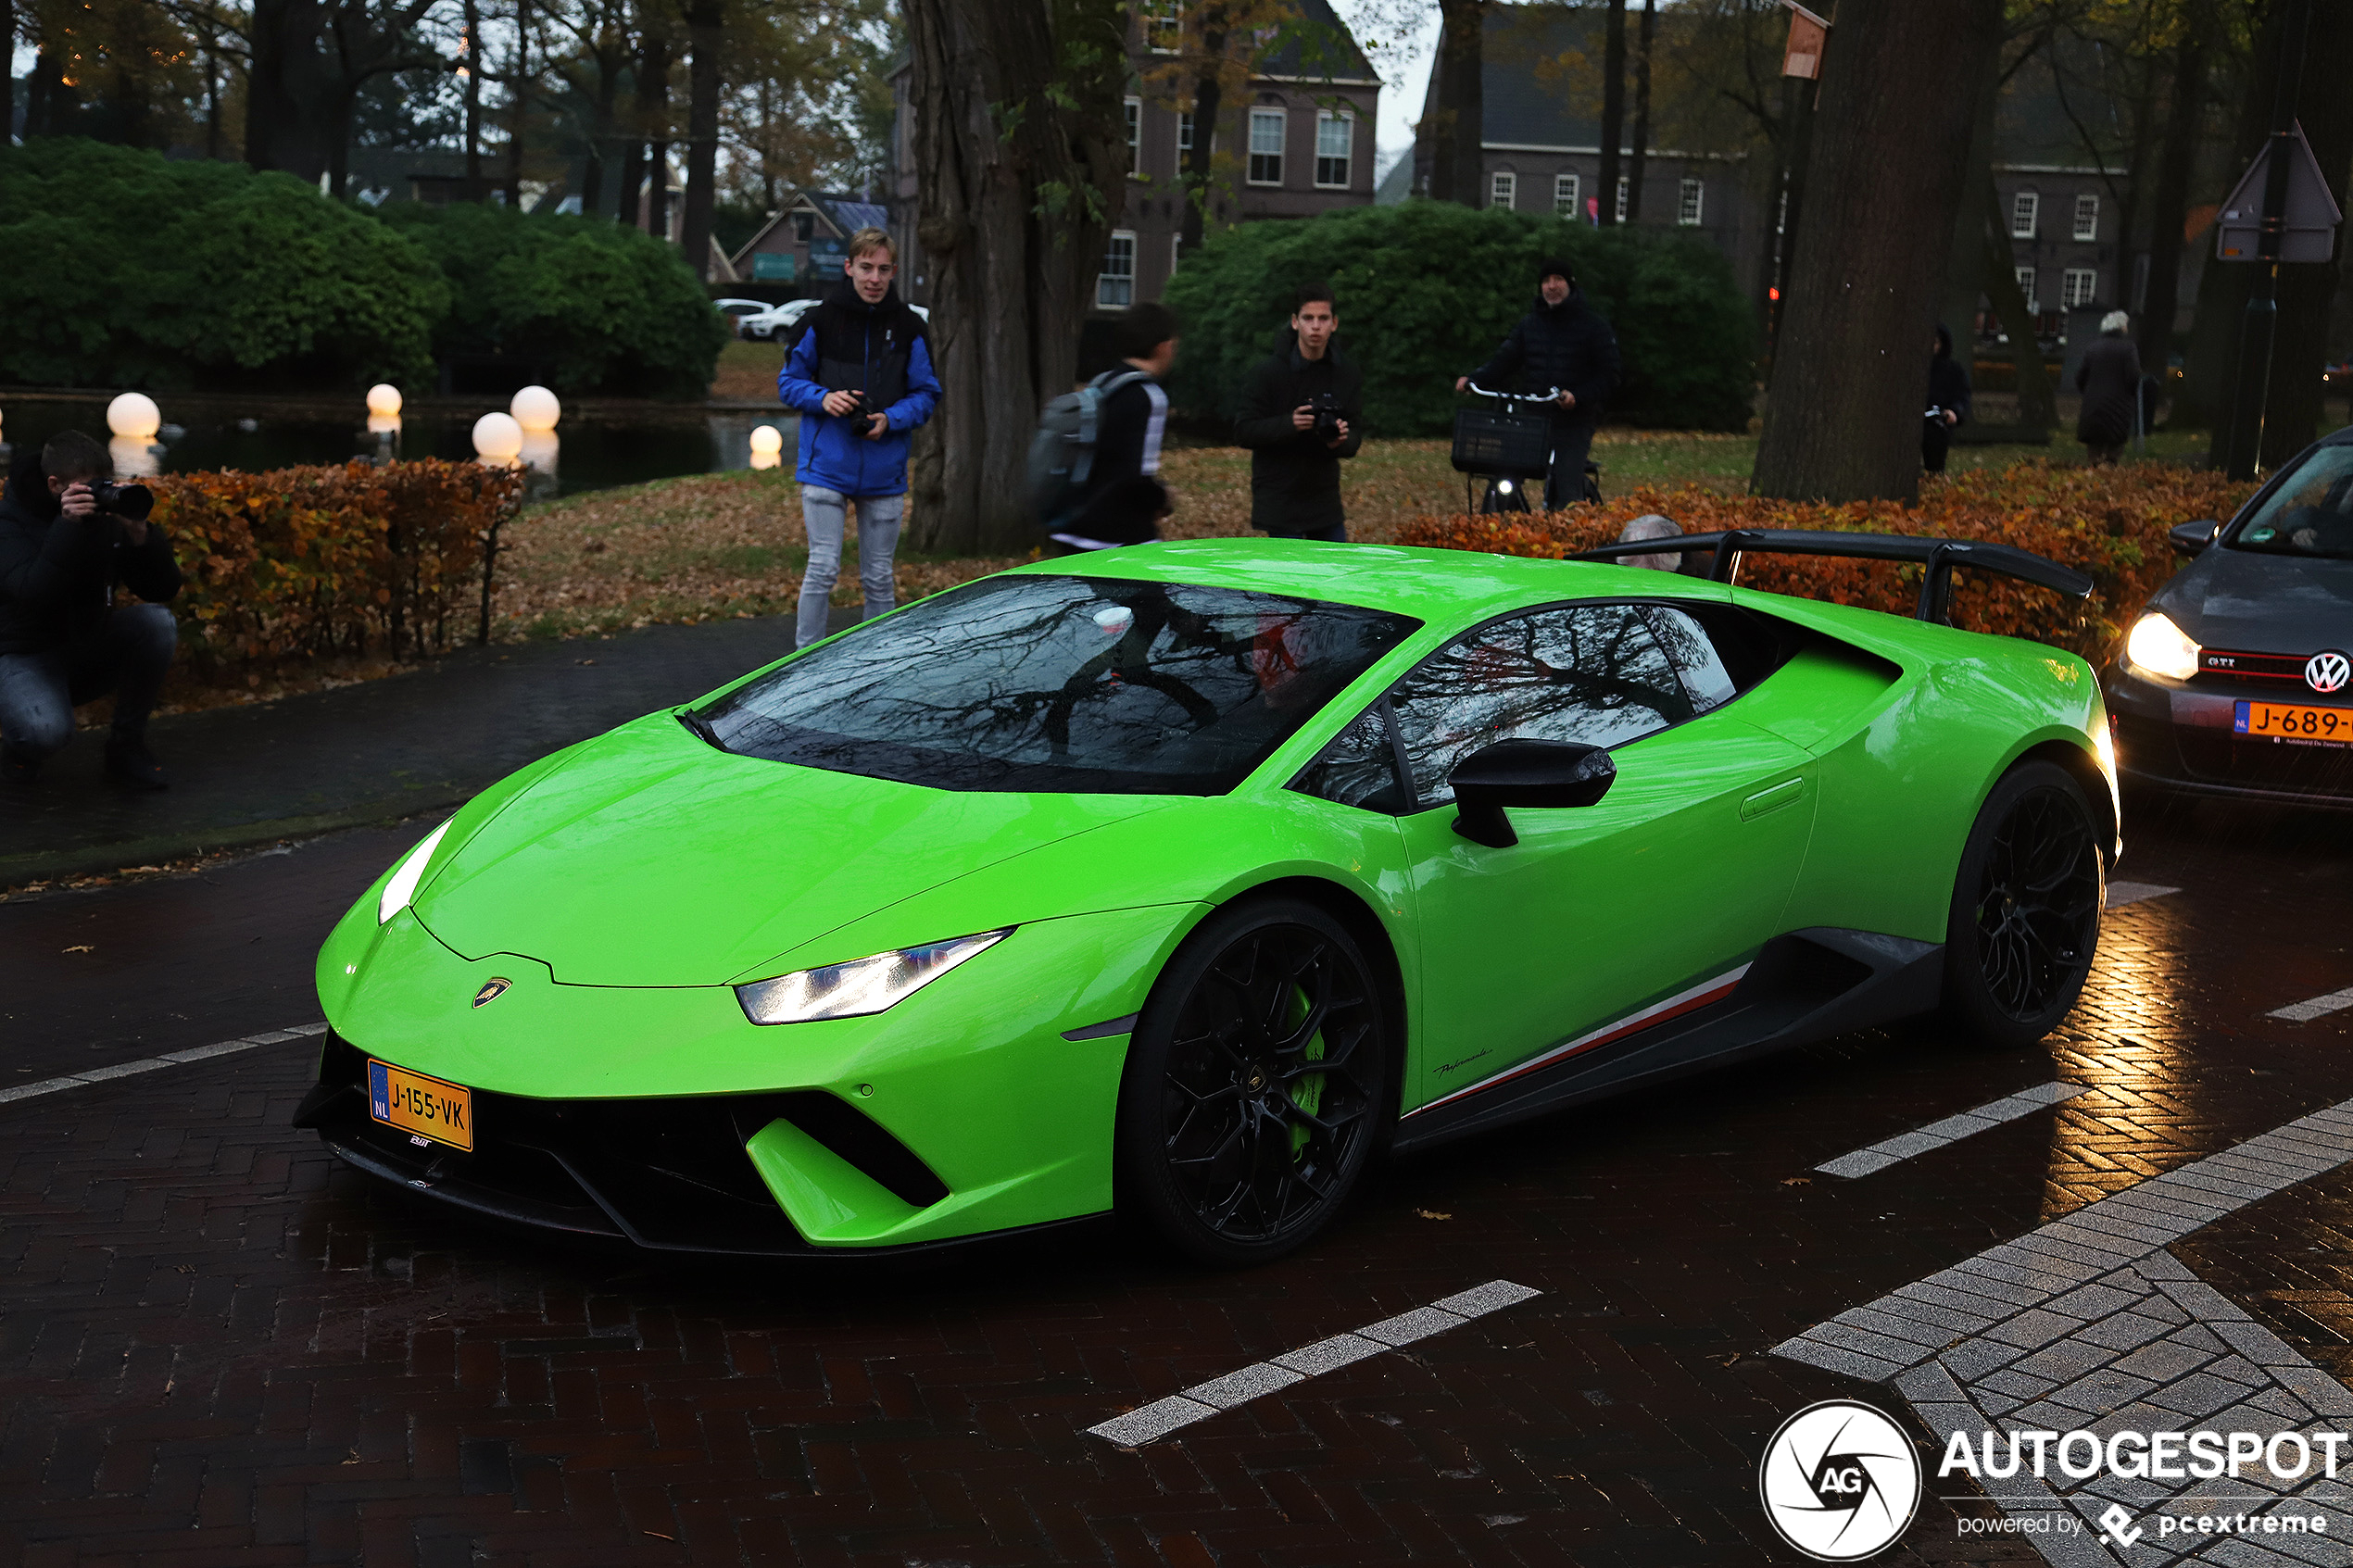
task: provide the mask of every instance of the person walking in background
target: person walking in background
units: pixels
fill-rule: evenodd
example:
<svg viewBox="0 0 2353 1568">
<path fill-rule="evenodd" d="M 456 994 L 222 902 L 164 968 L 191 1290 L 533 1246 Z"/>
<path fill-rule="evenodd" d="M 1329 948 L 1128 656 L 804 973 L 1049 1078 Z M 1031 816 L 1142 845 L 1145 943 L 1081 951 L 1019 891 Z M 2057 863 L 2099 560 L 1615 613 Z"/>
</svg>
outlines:
<svg viewBox="0 0 2353 1568">
<path fill-rule="evenodd" d="M 1927 398 L 1922 434 L 1923 470 L 1937 473 L 1944 473 L 1953 430 L 1970 416 L 1972 409 L 1971 385 L 1968 370 L 1954 358 L 1951 333 L 1945 325 L 1939 324 L 1935 329 L 1928 377 Z"/>
<path fill-rule="evenodd" d="M 1165 305 L 1148 303 L 1132 307 L 1120 318 L 1115 331 L 1124 365 L 1095 379 L 1102 395 L 1097 417 L 1095 447 L 1084 486 L 1067 517 L 1049 521 L 1048 555 L 1060 557 L 1158 540 L 1159 520 L 1170 512 L 1168 494 L 1158 475 L 1169 401 L 1160 383 L 1173 365 L 1178 347 L 1178 322 Z"/>
<path fill-rule="evenodd" d="M 844 279 L 812 311 L 779 377 L 780 397 L 801 415 L 798 469 L 810 553 L 798 605 L 797 646 L 805 647 L 826 635 L 830 596 L 837 579 L 849 507 L 858 513 L 863 620 L 895 608 L 894 557 L 908 488 L 907 458 L 912 431 L 928 420 L 942 392 L 931 364 L 925 320 L 897 295 L 895 245 L 881 229 L 860 230 L 849 243 Z"/>
<path fill-rule="evenodd" d="M 2136 346 L 2128 335 L 2130 317 L 2122 310 L 2109 312 L 2101 320 L 2101 336 L 2086 348 L 2074 382 L 2082 395 L 2077 435 L 2094 466 L 2115 465 L 2135 430 L 2143 373 Z"/>
<path fill-rule="evenodd" d="M 1552 411 L 1553 455 L 1545 490 L 1545 508 L 1554 510 L 1583 497 L 1584 469 L 1594 433 L 1617 385 L 1621 363 L 1618 345 L 1610 324 L 1588 306 L 1567 261 L 1554 257 L 1541 264 L 1538 300 L 1486 363 L 1454 383 L 1459 393 L 1472 381 L 1497 390 L 1536 391 L 1560 389 Z"/>
<path fill-rule="evenodd" d="M 1345 517 L 1340 487 L 1340 461 L 1354 457 L 1361 446 L 1362 374 L 1334 343 L 1338 319 L 1331 291 L 1320 283 L 1300 288 L 1286 335 L 1273 355 L 1259 365 L 1243 395 L 1235 426 L 1236 443 L 1252 450 L 1252 526 L 1274 537 L 1346 542 Z"/>
</svg>

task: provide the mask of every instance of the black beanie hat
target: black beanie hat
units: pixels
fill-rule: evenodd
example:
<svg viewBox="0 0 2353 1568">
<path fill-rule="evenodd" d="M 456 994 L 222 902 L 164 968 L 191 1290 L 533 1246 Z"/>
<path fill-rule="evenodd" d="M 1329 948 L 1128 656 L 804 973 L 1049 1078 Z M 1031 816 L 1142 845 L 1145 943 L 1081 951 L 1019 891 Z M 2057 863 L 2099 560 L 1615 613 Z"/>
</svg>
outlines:
<svg viewBox="0 0 2353 1568">
<path fill-rule="evenodd" d="M 1540 284 L 1544 279 L 1556 275 L 1562 277 L 1574 288 L 1576 282 L 1576 277 L 1573 270 L 1567 259 L 1555 257 L 1544 260 L 1540 266 L 1539 278 Z"/>
</svg>

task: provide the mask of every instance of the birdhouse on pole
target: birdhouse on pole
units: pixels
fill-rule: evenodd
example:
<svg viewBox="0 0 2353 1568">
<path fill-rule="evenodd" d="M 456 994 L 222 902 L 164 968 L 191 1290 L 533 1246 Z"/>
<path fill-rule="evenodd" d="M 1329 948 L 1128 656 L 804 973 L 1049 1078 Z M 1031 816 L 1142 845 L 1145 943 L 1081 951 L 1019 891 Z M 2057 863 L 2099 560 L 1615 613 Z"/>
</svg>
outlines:
<svg viewBox="0 0 2353 1568">
<path fill-rule="evenodd" d="M 2218 219 L 2217 257 L 2226 261 L 2276 261 L 2284 263 L 2327 263 L 2334 254 L 2334 232 L 2343 218 L 2298 121 L 2287 135 L 2272 135 L 2222 205 Z M 2274 156 L 2284 156 L 2286 165 L 2286 191 L 2276 223 L 2274 247 L 2267 252 L 2265 245 L 2267 186 Z"/>
<path fill-rule="evenodd" d="M 1818 81 L 1820 63 L 1830 25 L 1828 20 L 1792 0 L 1780 0 L 1791 13 L 1790 26 L 1781 75 Z"/>
</svg>

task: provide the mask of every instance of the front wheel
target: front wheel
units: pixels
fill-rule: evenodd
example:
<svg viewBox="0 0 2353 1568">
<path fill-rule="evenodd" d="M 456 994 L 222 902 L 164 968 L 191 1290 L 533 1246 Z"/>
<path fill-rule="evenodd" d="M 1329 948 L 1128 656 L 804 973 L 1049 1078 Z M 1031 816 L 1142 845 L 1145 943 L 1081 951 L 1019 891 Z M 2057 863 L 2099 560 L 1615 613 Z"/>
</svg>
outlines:
<svg viewBox="0 0 2353 1568">
<path fill-rule="evenodd" d="M 1121 1199 L 1176 1248 L 1201 1262 L 1230 1267 L 1270 1261 L 1302 1246 L 1333 1222 L 1371 1161 L 1389 1108 L 1387 1018 L 1369 965 L 1353 936 L 1323 909 L 1303 901 L 1270 900 L 1223 909 L 1189 938 L 1157 982 L 1131 1039 L 1119 1105 L 1117 1160 Z"/>
<path fill-rule="evenodd" d="M 2072 1008 L 2088 975 L 2097 944 L 2106 878 L 2094 815 L 2079 784 L 2064 768 L 2045 761 L 2017 767 L 1998 782 L 1982 807 L 1964 848 L 1949 915 L 1942 1012 L 1957 1034 L 1988 1045 L 2017 1047 L 2042 1040 Z"/>
</svg>

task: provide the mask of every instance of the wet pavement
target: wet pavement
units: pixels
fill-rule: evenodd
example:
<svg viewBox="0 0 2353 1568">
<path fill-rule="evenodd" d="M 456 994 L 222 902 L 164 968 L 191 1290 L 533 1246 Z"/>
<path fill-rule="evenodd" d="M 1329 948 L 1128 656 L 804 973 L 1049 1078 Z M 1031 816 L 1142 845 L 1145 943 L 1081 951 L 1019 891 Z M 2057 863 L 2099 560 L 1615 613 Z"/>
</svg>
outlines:
<svg viewBox="0 0 2353 1568">
<path fill-rule="evenodd" d="M 0 1109 L 0 1564 L 407 1563 L 1207 1564 L 1801 1562 L 1759 1506 L 1758 1462 L 1778 1426 L 1816 1400 L 1861 1399 L 1891 1414 L 1929 1470 L 1917 1518 L 1880 1562 L 2287 1564 L 2347 1562 L 2353 1479 L 2297 1494 L 2341 1522 L 2334 1536 L 2174 1537 L 2116 1548 L 2095 1532 L 2001 1534 L 2000 1483 L 1935 1475 L 1944 1399 L 1774 1350 L 1931 1279 L 1997 1279 L 1977 1260 L 2079 1241 L 2227 1156 L 2246 1193 L 2178 1203 L 2176 1234 L 2048 1258 L 2116 1298 L 2051 1293 L 2047 1348 L 2158 1324 L 2111 1355 L 2164 1359 L 2158 1339 L 2231 1338 L 2133 1386 L 2159 1401 L 2204 1376 L 2249 1401 L 2294 1386 L 2324 1427 L 2353 1368 L 2353 1007 L 2297 1019 L 2271 1015 L 2353 985 L 2345 822 L 2208 807 L 2132 823 L 2123 876 L 2154 892 L 2112 910 L 2084 1003 L 2038 1048 L 1972 1051 L 1909 1029 L 1872 1031 L 1395 1163 L 1338 1230 L 1301 1258 L 1242 1274 L 1196 1272 L 1109 1225 L 915 1267 L 744 1265 L 579 1248 L 503 1230 L 344 1170 L 286 1123 L 311 1073 L 310 1041 L 285 1035 L 109 1080 L 106 1069 L 315 1022 L 307 968 L 324 926 L 418 830 L 355 831 L 176 879 L 0 903 L 0 1092 L 72 1073 L 91 1077 Z M 1919 1346 L 1923 1366 L 2044 1311 L 2001 1280 L 1941 1339 L 1886 1314 L 1871 1331 Z M 1213 1411 L 1149 1438 L 1119 1418 L 1186 1390 Z M 1352 1333 L 1373 1348 L 1308 1376 L 1300 1352 Z M 1955 1374 L 1978 1389 L 2020 1361 Z"/>
</svg>

